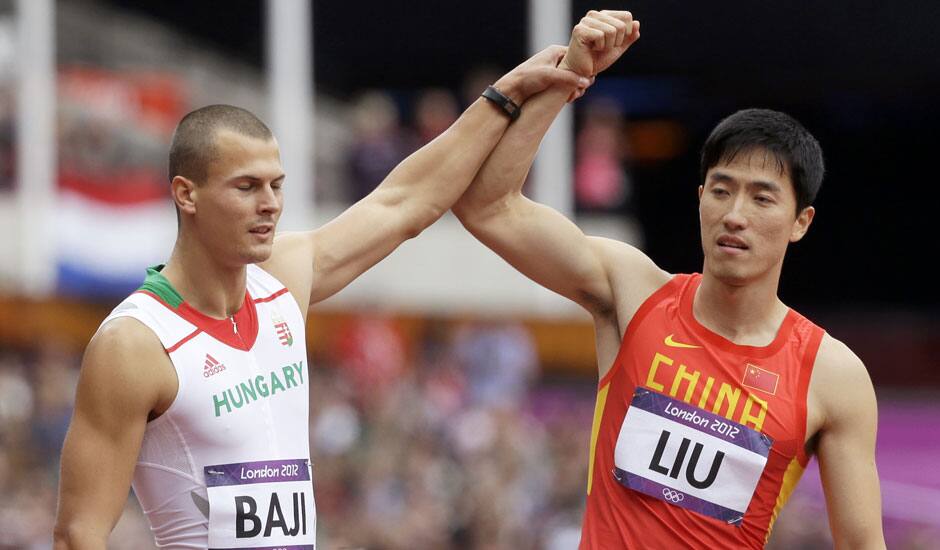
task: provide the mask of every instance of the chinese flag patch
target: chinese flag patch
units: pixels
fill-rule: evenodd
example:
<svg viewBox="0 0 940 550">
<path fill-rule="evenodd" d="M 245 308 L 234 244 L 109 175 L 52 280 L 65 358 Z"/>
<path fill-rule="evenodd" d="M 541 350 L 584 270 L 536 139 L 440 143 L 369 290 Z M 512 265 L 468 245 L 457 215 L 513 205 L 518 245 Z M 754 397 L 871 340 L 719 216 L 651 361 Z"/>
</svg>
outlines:
<svg viewBox="0 0 940 550">
<path fill-rule="evenodd" d="M 779 379 L 779 375 L 755 365 L 747 363 L 744 375 L 742 385 L 775 395 Z"/>
</svg>

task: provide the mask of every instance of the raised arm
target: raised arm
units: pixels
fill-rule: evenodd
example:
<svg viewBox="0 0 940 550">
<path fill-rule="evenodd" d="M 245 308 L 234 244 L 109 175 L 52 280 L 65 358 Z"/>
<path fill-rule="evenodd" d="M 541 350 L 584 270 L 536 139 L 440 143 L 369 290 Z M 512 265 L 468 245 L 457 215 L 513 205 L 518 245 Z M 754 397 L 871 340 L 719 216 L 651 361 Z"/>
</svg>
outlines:
<svg viewBox="0 0 940 550">
<path fill-rule="evenodd" d="M 613 317 L 617 310 L 612 282 L 616 277 L 614 272 L 636 266 L 639 275 L 647 273 L 661 284 L 662 273 L 640 251 L 623 243 L 585 236 L 575 224 L 549 207 L 533 202 L 522 195 L 522 187 L 542 138 L 570 95 L 568 90 L 555 86 L 530 99 L 517 122 L 509 128 L 474 180 L 472 185 L 453 209 L 464 226 L 481 241 L 521 272 L 536 282 L 580 304 L 597 317 Z M 568 51 L 561 64 L 587 76 L 593 76 L 610 66 L 639 38 L 639 24 L 629 12 L 605 12 L 588 12 L 574 29 Z"/>
<path fill-rule="evenodd" d="M 880 489 L 875 460 L 875 446 L 877 426 L 877 409 L 875 395 L 871 381 L 861 360 L 843 344 L 827 335 L 821 344 L 810 387 L 811 403 L 821 409 L 824 420 L 817 437 L 817 452 L 832 534 L 836 548 L 872 550 L 885 548 L 882 526 Z"/>
<path fill-rule="evenodd" d="M 104 550 L 110 533 L 123 511 L 148 417 L 153 411 L 167 405 L 175 393 L 175 375 L 159 341 L 153 333 L 134 319 L 116 319 L 105 325 L 89 344 L 82 364 L 74 413 L 62 452 L 58 507 L 54 535 L 54 550 Z"/>
<path fill-rule="evenodd" d="M 509 118 L 493 102 L 480 98 L 466 110 L 452 126 L 399 164 L 374 191 L 332 221 L 315 231 L 279 236 L 273 255 L 264 267 L 283 279 L 292 290 L 304 288 L 298 297 L 302 302 L 308 287 L 310 304 L 320 301 L 335 293 L 390 253 L 404 241 L 415 236 L 445 213 L 462 194 L 509 125 Z M 527 98 L 552 85 L 564 86 L 569 92 L 589 82 L 571 71 L 557 68 L 565 48 L 553 47 L 542 51 L 514 69 L 495 83 L 495 87 L 518 104 L 522 104 Z M 304 266 L 313 266 L 308 276 Z"/>
</svg>

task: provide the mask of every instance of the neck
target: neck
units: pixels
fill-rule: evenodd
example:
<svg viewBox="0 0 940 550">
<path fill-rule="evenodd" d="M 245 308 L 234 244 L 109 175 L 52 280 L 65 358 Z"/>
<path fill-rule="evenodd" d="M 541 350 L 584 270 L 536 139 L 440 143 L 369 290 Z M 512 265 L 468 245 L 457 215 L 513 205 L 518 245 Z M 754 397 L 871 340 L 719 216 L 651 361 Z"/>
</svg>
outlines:
<svg viewBox="0 0 940 550">
<path fill-rule="evenodd" d="M 709 273 L 706 264 L 701 281 L 693 300 L 693 314 L 698 322 L 710 330 L 739 345 L 762 346 L 769 345 L 773 340 L 788 311 L 787 306 L 780 301 L 777 295 L 779 279 L 779 269 L 760 279 L 740 285 L 728 283 Z"/>
<path fill-rule="evenodd" d="M 226 265 L 215 260 L 210 252 L 187 241 L 180 235 L 162 273 L 190 306 L 208 316 L 221 319 L 234 315 L 240 308 L 244 301 L 247 282 L 245 265 Z"/>
</svg>

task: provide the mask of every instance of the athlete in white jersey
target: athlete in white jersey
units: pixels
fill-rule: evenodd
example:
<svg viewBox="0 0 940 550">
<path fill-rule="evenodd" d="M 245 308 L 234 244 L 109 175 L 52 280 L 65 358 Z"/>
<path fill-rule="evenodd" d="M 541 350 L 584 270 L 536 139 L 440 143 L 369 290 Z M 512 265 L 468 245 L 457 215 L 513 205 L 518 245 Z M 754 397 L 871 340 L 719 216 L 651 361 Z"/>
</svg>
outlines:
<svg viewBox="0 0 940 550">
<path fill-rule="evenodd" d="M 118 305 L 104 323 L 120 317 L 132 317 L 155 332 L 172 363 L 179 382 L 174 403 L 160 416 L 146 425 L 132 486 L 150 523 L 156 543 L 160 547 L 205 548 L 207 527 L 209 548 L 314 545 L 315 517 L 307 439 L 308 393 L 304 320 L 296 302 L 280 282 L 255 265 L 248 265 L 245 300 L 232 319 L 218 320 L 207 317 L 188 305 L 158 269 L 151 269 L 142 287 Z"/>
<path fill-rule="evenodd" d="M 487 96 L 472 104 L 448 130 L 397 166 L 376 190 L 328 224 L 313 231 L 274 235 L 283 204 L 281 189 L 285 178 L 276 141 L 264 124 L 248 111 L 228 106 L 209 106 L 187 114 L 176 129 L 170 151 L 171 193 L 179 214 L 179 236 L 166 266 L 148 281 L 167 292 L 136 293 L 103 324 L 87 347 L 78 386 L 75 410 L 63 450 L 54 549 L 102 549 L 124 506 L 132 478 L 160 546 L 167 548 L 314 548 L 314 508 L 308 463 L 307 402 L 303 320 L 310 305 L 329 297 L 441 216 L 461 195 L 527 98 L 552 85 L 567 86 L 576 97 L 590 81 L 557 66 L 566 49 L 552 46 L 499 79 Z"/>
</svg>

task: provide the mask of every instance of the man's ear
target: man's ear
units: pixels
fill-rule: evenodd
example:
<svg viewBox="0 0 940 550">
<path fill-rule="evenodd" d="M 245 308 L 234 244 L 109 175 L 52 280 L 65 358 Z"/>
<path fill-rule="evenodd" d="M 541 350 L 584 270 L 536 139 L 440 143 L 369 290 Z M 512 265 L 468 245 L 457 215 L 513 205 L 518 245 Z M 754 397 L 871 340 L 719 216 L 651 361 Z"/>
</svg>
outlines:
<svg viewBox="0 0 940 550">
<path fill-rule="evenodd" d="M 194 182 L 182 176 L 176 175 L 171 182 L 171 191 L 172 197 L 179 211 L 183 213 L 191 215 L 195 214 L 196 209 L 195 202 L 197 190 Z"/>
<path fill-rule="evenodd" d="M 797 217 L 794 223 L 791 233 L 790 242 L 796 242 L 802 239 L 808 230 L 815 216 L 815 207 L 810 206 L 803 209 Z"/>
</svg>

